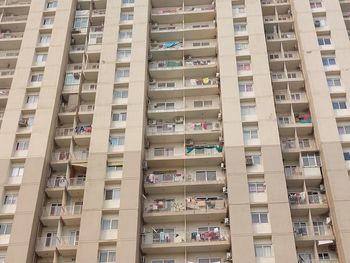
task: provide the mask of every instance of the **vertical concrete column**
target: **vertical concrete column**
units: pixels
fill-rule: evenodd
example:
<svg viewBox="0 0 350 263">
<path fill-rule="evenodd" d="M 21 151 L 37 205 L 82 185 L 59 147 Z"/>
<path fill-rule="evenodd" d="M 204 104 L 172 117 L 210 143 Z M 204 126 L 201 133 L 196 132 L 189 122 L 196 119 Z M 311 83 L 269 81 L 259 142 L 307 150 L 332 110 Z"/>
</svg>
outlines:
<svg viewBox="0 0 350 263">
<path fill-rule="evenodd" d="M 40 214 L 42 205 L 44 190 L 52 146 L 52 137 L 54 132 L 59 101 L 59 96 L 64 77 L 62 73 L 65 67 L 70 38 L 68 37 L 71 21 L 72 7 L 75 1 L 61 0 L 57 9 L 48 57 L 45 67 L 44 76 L 40 90 L 39 99 L 31 134 L 30 143 L 26 160 L 24 177 L 20 188 L 10 241 L 5 262 L 12 263 L 25 262 L 32 263 Z M 11 89 L 7 113 L 5 113 L 5 123 L 0 135 L 0 142 L 4 147 L 1 152 L 8 159 L 13 149 L 15 134 L 22 107 L 21 100 L 23 101 L 30 74 L 30 70 L 38 38 L 38 34 L 42 19 L 42 13 L 45 7 L 45 0 L 32 1 L 26 28 Z M 67 39 L 63 43 L 62 39 Z"/>
<path fill-rule="evenodd" d="M 268 210 L 272 233 L 272 241 L 275 259 L 276 262 L 288 262 L 292 263 L 297 262 L 296 251 L 289 204 L 280 144 L 280 140 L 277 123 L 271 81 L 268 55 L 264 31 L 263 16 L 260 0 L 253 1 L 246 1 L 247 20 L 249 37 L 249 48 L 251 56 L 251 62 L 253 74 L 254 90 L 256 97 L 256 110 L 257 114 L 262 157 L 264 169 L 264 175 L 268 198 Z"/>
<path fill-rule="evenodd" d="M 232 1 L 228 0 L 216 0 L 217 18 L 217 28 L 218 56 L 220 76 L 221 102 L 223 117 L 223 130 L 225 142 L 225 155 L 228 195 L 231 238 L 232 245 L 231 248 L 233 261 L 251 263 L 255 262 L 255 258 L 253 242 L 253 235 L 251 221 L 247 174 L 245 163 L 245 155 L 240 108 L 240 102 L 236 62 L 236 58 L 234 49 L 235 43 L 233 26 L 232 7 Z"/>
<path fill-rule="evenodd" d="M 107 154 L 109 147 L 109 139 L 111 120 L 116 63 L 116 57 L 118 33 L 121 1 L 107 1 L 104 25 L 104 31 L 101 50 L 100 64 L 99 71 L 95 104 L 91 138 L 84 196 L 80 232 L 80 237 L 77 254 L 76 258 L 77 262 L 93 262 L 97 261 L 100 236 L 101 220 L 103 206 L 106 172 L 107 158 Z"/>
<path fill-rule="evenodd" d="M 141 212 L 142 203 L 140 198 L 142 193 L 143 174 L 142 165 L 144 150 L 144 128 L 146 124 L 146 108 L 148 81 L 148 57 L 150 0 L 135 0 L 132 48 L 130 68 L 129 96 L 128 101 L 126 132 L 126 139 L 124 157 L 124 166 L 121 193 L 121 198 L 119 218 L 119 224 L 117 250 L 117 261 L 135 263 L 140 263 L 140 228 L 142 227 Z"/>
<path fill-rule="evenodd" d="M 310 109 L 312 114 L 315 131 L 315 137 L 320 150 L 322 161 L 322 168 L 325 186 L 335 233 L 337 245 L 337 249 L 340 262 L 350 262 L 350 252 L 348 248 L 350 247 L 350 217 L 349 213 L 350 209 L 350 181 L 344 160 L 336 122 L 334 115 L 327 85 L 327 81 L 323 65 L 312 16 L 311 10 L 308 2 L 302 1 L 292 1 L 292 7 L 295 21 L 296 31 L 299 41 L 299 45 L 301 53 L 303 70 L 306 74 L 306 88 L 310 102 Z M 350 60 L 348 39 L 345 38 L 346 30 L 338 2 L 325 0 L 324 2 L 326 6 L 327 18 L 331 32 L 331 36 L 334 43 L 338 49 L 336 55 L 337 63 L 341 69 L 341 77 L 345 79 L 343 84 L 349 83 L 348 69 Z M 349 86 L 346 91 L 349 92 Z"/>
</svg>

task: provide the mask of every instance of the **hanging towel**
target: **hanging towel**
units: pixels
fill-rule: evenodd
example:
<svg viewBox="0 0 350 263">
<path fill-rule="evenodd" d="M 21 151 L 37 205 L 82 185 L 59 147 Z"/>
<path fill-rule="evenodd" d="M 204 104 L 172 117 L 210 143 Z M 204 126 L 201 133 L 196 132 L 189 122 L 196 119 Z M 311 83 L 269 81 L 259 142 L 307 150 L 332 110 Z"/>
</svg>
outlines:
<svg viewBox="0 0 350 263">
<path fill-rule="evenodd" d="M 179 44 L 179 42 L 166 42 L 162 45 L 166 48 L 170 48 L 175 46 Z"/>
</svg>

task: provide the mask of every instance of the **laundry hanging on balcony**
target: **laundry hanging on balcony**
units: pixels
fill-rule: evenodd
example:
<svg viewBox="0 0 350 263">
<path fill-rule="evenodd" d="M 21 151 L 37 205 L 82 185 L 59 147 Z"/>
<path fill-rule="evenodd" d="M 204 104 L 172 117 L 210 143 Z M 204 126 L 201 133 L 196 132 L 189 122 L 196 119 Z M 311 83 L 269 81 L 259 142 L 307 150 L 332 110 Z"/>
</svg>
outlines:
<svg viewBox="0 0 350 263">
<path fill-rule="evenodd" d="M 92 126 L 91 125 L 87 125 L 85 126 L 79 126 L 75 127 L 75 133 L 78 134 L 90 134 L 92 130 Z"/>
<path fill-rule="evenodd" d="M 169 42 L 165 42 L 163 45 L 164 48 L 171 48 L 176 46 L 180 44 L 180 42 L 171 41 Z"/>
<path fill-rule="evenodd" d="M 216 149 L 217 152 L 221 153 L 223 149 L 223 145 L 221 144 L 218 144 L 214 145 L 196 145 L 198 146 L 190 145 L 186 146 L 186 154 L 188 154 L 192 152 L 193 150 L 206 149 Z"/>
</svg>

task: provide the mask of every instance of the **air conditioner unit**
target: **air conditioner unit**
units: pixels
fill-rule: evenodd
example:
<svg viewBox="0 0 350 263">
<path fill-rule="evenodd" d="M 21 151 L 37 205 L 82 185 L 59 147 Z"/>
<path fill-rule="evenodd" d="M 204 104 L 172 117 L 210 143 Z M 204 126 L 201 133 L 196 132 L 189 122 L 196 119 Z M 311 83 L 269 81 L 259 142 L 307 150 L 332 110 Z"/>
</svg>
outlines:
<svg viewBox="0 0 350 263">
<path fill-rule="evenodd" d="M 23 119 L 21 118 L 18 123 L 19 127 L 27 127 L 28 125 L 28 121 L 25 119 Z"/>
<path fill-rule="evenodd" d="M 229 218 L 227 217 L 225 218 L 224 219 L 224 224 L 227 226 L 229 226 L 230 222 L 229 223 Z"/>
<path fill-rule="evenodd" d="M 144 161 L 143 164 L 143 169 L 144 171 L 148 170 L 148 165 L 147 161 Z"/>
<path fill-rule="evenodd" d="M 323 193 L 326 191 L 324 184 L 320 184 L 320 192 Z"/>
<path fill-rule="evenodd" d="M 246 166 L 253 166 L 253 159 L 250 157 L 246 157 Z"/>
<path fill-rule="evenodd" d="M 221 121 L 222 121 L 222 113 L 220 111 L 218 114 L 218 120 Z"/>
<path fill-rule="evenodd" d="M 177 124 L 179 124 L 183 123 L 184 119 L 182 116 L 179 116 L 175 117 L 175 123 Z"/>
<path fill-rule="evenodd" d="M 221 169 L 224 170 L 225 168 L 225 162 L 221 162 L 220 165 Z"/>
</svg>

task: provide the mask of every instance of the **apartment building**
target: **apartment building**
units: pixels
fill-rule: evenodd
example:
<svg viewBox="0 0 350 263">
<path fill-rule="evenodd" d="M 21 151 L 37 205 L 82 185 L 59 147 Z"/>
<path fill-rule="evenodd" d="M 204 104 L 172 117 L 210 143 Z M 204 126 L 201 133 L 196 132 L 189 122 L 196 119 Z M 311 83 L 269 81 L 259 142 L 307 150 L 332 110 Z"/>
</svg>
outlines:
<svg viewBox="0 0 350 263">
<path fill-rule="evenodd" d="M 0 263 L 278 263 L 350 263 L 350 96 L 350 0 L 31 0 L 0 0 L 0 222 Z"/>
</svg>

